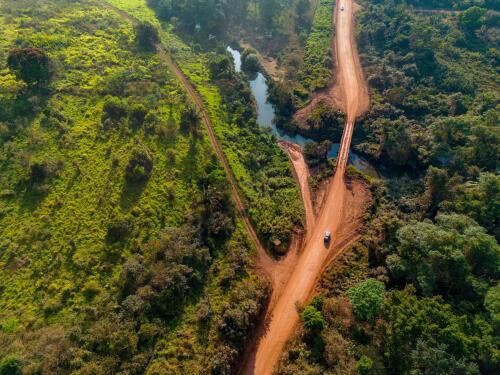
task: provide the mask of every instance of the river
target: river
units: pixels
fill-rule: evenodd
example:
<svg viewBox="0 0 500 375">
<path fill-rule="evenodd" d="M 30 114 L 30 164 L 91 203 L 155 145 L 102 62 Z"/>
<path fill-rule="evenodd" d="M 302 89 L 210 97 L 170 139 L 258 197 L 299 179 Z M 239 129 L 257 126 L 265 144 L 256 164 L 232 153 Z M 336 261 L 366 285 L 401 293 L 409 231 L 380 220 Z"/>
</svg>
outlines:
<svg viewBox="0 0 500 375">
<path fill-rule="evenodd" d="M 266 78 L 261 72 L 257 72 L 255 78 L 251 79 L 249 83 L 257 105 L 257 123 L 261 126 L 270 129 L 271 133 L 275 135 L 277 139 L 292 142 L 304 146 L 306 142 L 313 140 L 299 135 L 291 136 L 285 133 L 276 127 L 274 120 L 275 114 L 273 105 L 268 100 L 268 87 Z M 349 156 L 349 163 L 359 170 L 373 177 L 380 177 L 375 168 L 365 159 L 351 150 Z M 228 46 L 227 50 L 232 55 L 236 72 L 241 72 L 241 53 L 237 50 L 233 49 Z M 335 158 L 338 153 L 339 143 L 334 143 L 328 154 L 328 157 Z"/>
</svg>

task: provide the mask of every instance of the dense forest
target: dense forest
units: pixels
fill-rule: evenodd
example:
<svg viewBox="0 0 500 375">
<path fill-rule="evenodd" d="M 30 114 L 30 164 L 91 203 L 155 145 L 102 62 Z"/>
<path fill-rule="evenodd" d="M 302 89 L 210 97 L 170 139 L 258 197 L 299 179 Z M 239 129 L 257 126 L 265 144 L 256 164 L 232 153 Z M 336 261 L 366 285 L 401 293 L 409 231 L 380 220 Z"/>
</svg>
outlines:
<svg viewBox="0 0 500 375">
<path fill-rule="evenodd" d="M 249 218 L 265 248 L 276 259 L 286 253 L 293 235 L 304 230 L 304 214 L 298 189 L 287 154 L 276 144 L 276 137 L 256 124 L 256 105 L 248 83 L 249 72 L 237 73 L 225 46 L 245 42 L 244 61 L 247 69 L 266 73 L 260 59 L 264 55 L 275 62 L 282 78 L 269 81 L 280 128 L 316 138 L 303 149 L 308 163 L 317 173 L 310 182 L 313 191 L 333 172 L 334 160 L 327 161 L 328 148 L 341 138 L 345 114 L 323 104 L 314 109 L 303 125 L 291 120 L 295 111 L 307 105 L 312 94 L 335 81 L 332 14 L 336 0 L 0 0 L 0 283 L 0 375 L 91 374 L 235 374 L 270 299 L 271 284 L 255 266 L 255 249 L 233 200 L 225 172 L 209 140 L 201 113 L 162 53 L 167 53 L 201 98 L 245 204 Z M 370 109 L 357 121 L 352 146 L 379 170 L 380 178 L 363 177 L 374 198 L 364 218 L 364 233 L 321 277 L 311 303 L 296 306 L 301 322 L 281 358 L 275 374 L 459 375 L 494 374 L 500 373 L 500 245 L 500 118 L 500 7 L 496 0 L 361 0 L 355 17 L 357 46 L 370 94 Z"/>
<path fill-rule="evenodd" d="M 500 368 L 498 340 L 500 249 L 498 245 L 500 212 L 499 141 L 499 21 L 494 2 L 467 5 L 462 2 L 408 1 L 414 7 L 466 10 L 460 13 L 419 14 L 400 1 L 362 1 L 363 7 L 356 16 L 358 47 L 371 94 L 371 108 L 355 128 L 354 147 L 382 167 L 383 180 L 372 182 L 374 198 L 364 237 L 326 272 L 317 290 L 318 296 L 302 310 L 303 329 L 290 343 L 277 372 L 281 374 L 496 374 Z M 333 120 L 320 122 L 319 127 L 334 124 Z M 323 132 L 321 137 L 331 136 L 332 132 Z"/>
</svg>

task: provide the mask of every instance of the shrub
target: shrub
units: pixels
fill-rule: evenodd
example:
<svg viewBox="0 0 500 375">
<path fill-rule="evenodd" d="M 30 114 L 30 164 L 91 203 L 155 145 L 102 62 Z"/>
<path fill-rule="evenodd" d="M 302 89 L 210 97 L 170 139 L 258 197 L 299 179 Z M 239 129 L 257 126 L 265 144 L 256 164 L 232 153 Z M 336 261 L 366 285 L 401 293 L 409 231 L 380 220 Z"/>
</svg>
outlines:
<svg viewBox="0 0 500 375">
<path fill-rule="evenodd" d="M 304 147 L 304 155 L 307 162 L 310 166 L 316 166 L 323 163 L 327 162 L 328 158 L 328 153 L 332 145 L 331 141 L 327 140 L 322 142 L 317 142 L 311 141 L 306 143 Z"/>
<path fill-rule="evenodd" d="M 255 72 L 259 70 L 259 62 L 256 54 L 254 53 L 244 53 L 242 56 L 242 69 L 249 72 Z"/>
<path fill-rule="evenodd" d="M 128 182 L 136 183 L 146 181 L 150 177 L 152 170 L 153 166 L 153 162 L 152 158 L 149 153 L 145 148 L 141 148 L 134 151 L 132 155 L 126 168 L 126 173 L 125 175 Z"/>
<path fill-rule="evenodd" d="M 121 218 L 117 219 L 109 224 L 107 232 L 107 240 L 112 243 L 124 240 L 129 233 L 131 228 L 130 222 L 125 219 Z"/>
<path fill-rule="evenodd" d="M 0 360 L 0 375 L 21 375 L 21 364 L 19 360 L 15 357 L 13 356 L 8 356 Z"/>
<path fill-rule="evenodd" d="M 83 288 L 83 294 L 87 300 L 92 300 L 96 295 L 100 293 L 101 289 L 98 282 L 95 280 L 90 280 L 85 283 L 85 284 Z"/>
<path fill-rule="evenodd" d="M 108 95 L 105 99 L 104 103 L 103 110 L 102 120 L 109 119 L 113 121 L 119 121 L 127 116 L 127 107 L 120 98 Z"/>
<path fill-rule="evenodd" d="M 187 105 L 183 110 L 181 114 L 181 118 L 180 129 L 184 134 L 190 133 L 195 135 L 200 121 L 200 119 L 196 107 L 193 105 Z"/>
<path fill-rule="evenodd" d="M 16 77 L 23 80 L 29 85 L 43 85 L 48 83 L 50 79 L 50 65 L 48 56 L 41 50 L 37 48 L 15 48 L 10 51 L 8 56 L 7 63 L 10 69 L 15 73 Z"/>
<path fill-rule="evenodd" d="M 139 47 L 144 50 L 154 50 L 156 45 L 160 40 L 158 29 L 149 22 L 141 22 L 135 27 L 136 37 L 136 41 Z"/>
<path fill-rule="evenodd" d="M 134 104 L 131 109 L 130 111 L 129 118 L 129 123 L 132 128 L 136 129 L 142 126 L 145 120 L 148 113 L 148 112 L 145 106 L 141 104 Z"/>
<path fill-rule="evenodd" d="M 369 279 L 352 288 L 348 291 L 348 295 L 353 308 L 354 313 L 362 320 L 371 321 L 377 316 L 383 304 L 384 300 L 385 287 L 384 284 L 374 279 Z"/>
<path fill-rule="evenodd" d="M 467 30 L 472 32 L 478 29 L 483 25 L 485 21 L 485 17 L 486 9 L 476 6 L 472 6 L 463 12 L 459 17 L 459 21 L 461 26 Z"/>
<path fill-rule="evenodd" d="M 300 315 L 303 321 L 305 328 L 311 331 L 321 331 L 324 326 L 324 320 L 321 312 L 316 309 L 313 305 L 308 305 L 303 311 Z"/>
<path fill-rule="evenodd" d="M 50 164 L 45 161 L 41 162 L 36 162 L 31 165 L 30 174 L 30 181 L 35 184 L 44 182 L 50 175 L 51 173 L 51 169 L 49 165 Z"/>
<path fill-rule="evenodd" d="M 363 355 L 357 363 L 356 367 L 360 375 L 368 374 L 371 369 L 373 365 L 373 361 L 368 357 L 364 355 Z"/>
<path fill-rule="evenodd" d="M 210 58 L 209 67 L 211 75 L 214 80 L 226 79 L 227 80 L 233 78 L 235 73 L 233 63 L 230 57 L 226 55 L 221 56 L 217 55 Z"/>
</svg>

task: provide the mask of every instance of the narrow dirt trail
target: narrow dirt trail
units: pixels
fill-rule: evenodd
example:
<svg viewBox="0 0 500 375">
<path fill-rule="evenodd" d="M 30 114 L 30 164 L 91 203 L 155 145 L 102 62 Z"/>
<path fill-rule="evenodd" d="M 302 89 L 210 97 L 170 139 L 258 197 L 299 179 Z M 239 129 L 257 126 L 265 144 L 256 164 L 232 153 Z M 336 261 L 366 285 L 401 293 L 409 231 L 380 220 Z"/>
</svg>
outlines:
<svg viewBox="0 0 500 375">
<path fill-rule="evenodd" d="M 260 241 L 247 214 L 245 206 L 237 188 L 237 184 L 234 175 L 220 146 L 216 137 L 210 118 L 207 113 L 202 99 L 188 79 L 177 66 L 171 57 L 161 44 L 156 44 L 156 50 L 158 55 L 168 68 L 178 79 L 181 85 L 187 93 L 189 98 L 195 105 L 201 120 L 207 132 L 211 144 L 216 154 L 219 161 L 222 165 L 231 188 L 232 197 L 238 211 L 246 227 L 250 237 L 257 251 L 257 263 L 267 276 L 272 277 L 272 269 L 275 262 L 266 251 Z M 126 19 L 136 25 L 140 21 L 125 11 L 116 7 L 104 1 L 101 4 L 105 7 L 116 12 Z"/>
<path fill-rule="evenodd" d="M 335 243 L 335 239 L 339 236 L 343 217 L 344 205 L 347 197 L 344 176 L 354 125 L 355 118 L 363 111 L 368 99 L 367 93 L 355 46 L 353 31 L 353 0 L 342 0 L 337 3 L 335 16 L 336 24 L 336 47 L 339 72 L 339 86 L 343 89 L 341 93 L 347 114 L 347 121 L 345 126 L 338 157 L 337 170 L 328 187 L 323 206 L 317 218 L 313 229 L 307 237 L 307 241 L 294 269 L 282 293 L 268 312 L 266 327 L 266 331 L 257 344 L 257 349 L 244 364 L 242 374 L 268 375 L 272 373 L 287 340 L 294 332 L 299 320 L 296 305 L 306 303 L 310 297 L 318 280 L 326 266 L 340 253 Z M 328 230 L 332 232 L 333 243 L 328 245 L 324 244 L 324 233 Z"/>
<path fill-rule="evenodd" d="M 262 245 L 253 227 L 247 214 L 245 206 L 237 188 L 237 184 L 234 175 L 220 146 L 214 132 L 210 118 L 207 113 L 202 99 L 190 82 L 173 61 L 170 55 L 165 51 L 161 45 L 156 45 L 157 49 L 158 55 L 167 66 L 172 73 L 177 77 L 195 105 L 209 137 L 211 144 L 225 172 L 231 188 L 232 196 L 240 216 L 243 220 L 257 252 L 259 265 L 269 277 L 270 276 L 272 267 L 275 262 L 268 254 Z"/>
</svg>

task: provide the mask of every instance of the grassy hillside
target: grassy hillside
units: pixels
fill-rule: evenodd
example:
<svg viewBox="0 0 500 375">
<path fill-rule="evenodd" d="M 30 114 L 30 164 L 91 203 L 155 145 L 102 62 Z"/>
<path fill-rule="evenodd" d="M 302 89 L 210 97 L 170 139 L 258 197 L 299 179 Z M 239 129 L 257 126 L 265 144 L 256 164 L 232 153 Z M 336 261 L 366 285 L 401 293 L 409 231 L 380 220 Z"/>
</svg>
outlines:
<svg viewBox="0 0 500 375">
<path fill-rule="evenodd" d="M 235 216 L 223 172 L 183 90 L 156 54 L 139 46 L 133 24 L 99 1 L 28 0 L 0 2 L 0 101 L 0 373 L 54 374 L 157 373 L 177 364 L 166 354 L 165 344 L 178 334 L 191 343 L 205 369 L 231 368 L 235 364 L 245 341 L 263 307 L 270 287 L 252 271 L 250 254 L 252 249 L 241 223 Z M 291 201 L 298 196 L 285 156 L 268 140 L 271 164 L 288 182 L 282 193 Z M 38 56 L 38 63 L 48 60 L 46 78 L 29 80 L 34 71 L 15 64 L 16 56 Z M 154 22 L 153 15 L 141 2 L 120 2 L 137 16 Z M 295 208 L 285 207 L 298 225 L 301 221 L 299 200 Z M 255 220 L 272 209 L 282 212 L 263 202 Z M 224 116 L 223 108 L 214 106 L 214 116 Z M 182 322 L 189 323 L 192 336 L 188 338 Z M 255 202 L 272 192 L 254 193 Z M 246 170 L 243 165 L 235 174 L 243 176 Z M 208 91 L 217 99 L 217 91 Z M 227 352 L 214 350 L 223 346 Z"/>
<path fill-rule="evenodd" d="M 232 98 L 224 98 L 221 87 L 215 84 L 209 68 L 213 53 L 195 52 L 172 32 L 172 25 L 164 23 L 161 35 L 163 46 L 169 51 L 179 67 L 200 94 L 205 103 L 214 126 L 215 132 L 247 203 L 249 213 L 258 233 L 266 245 L 278 253 L 285 252 L 293 229 L 303 227 L 303 210 L 300 200 L 300 193 L 295 183 L 290 164 L 285 153 L 278 147 L 273 137 L 259 129 L 255 121 L 255 114 L 249 107 L 254 106 L 237 92 L 231 92 Z M 138 0 L 129 1 L 112 0 L 108 2 L 140 19 L 156 22 L 154 16 L 147 7 L 146 1 Z M 271 244 L 277 239 L 283 244 L 275 249 Z M 246 87 L 238 87 L 238 91 L 244 91 Z"/>
</svg>

